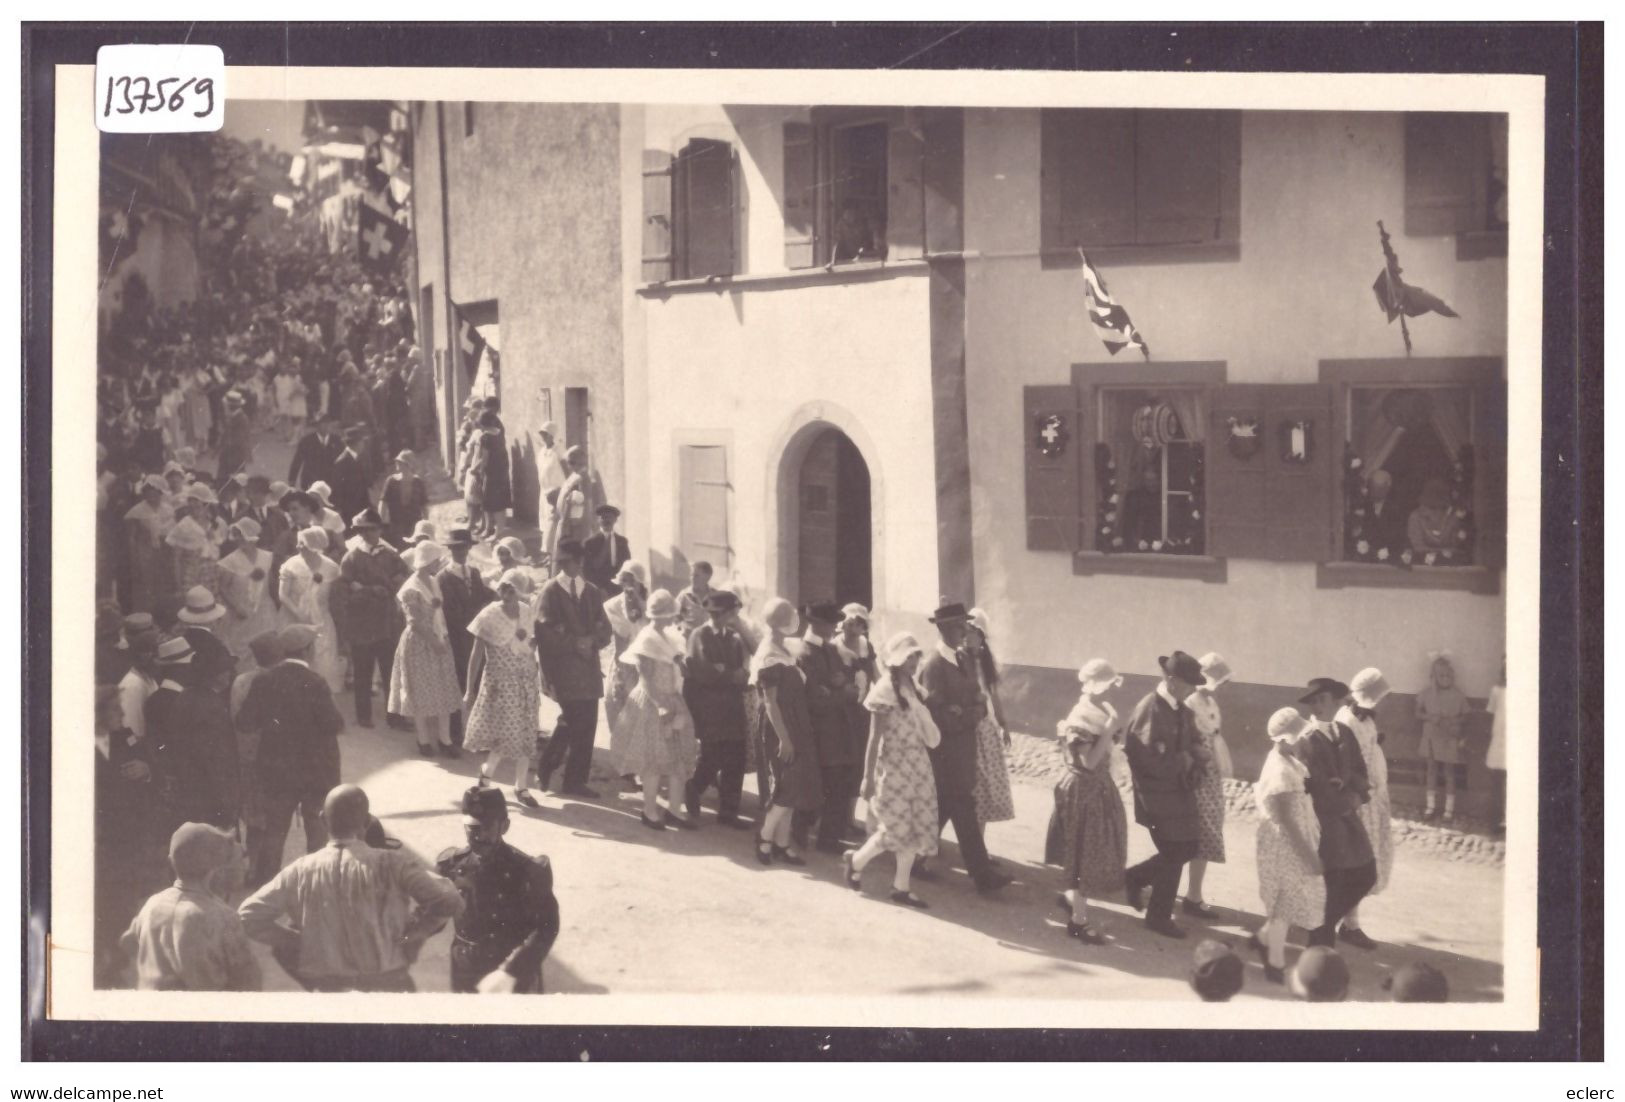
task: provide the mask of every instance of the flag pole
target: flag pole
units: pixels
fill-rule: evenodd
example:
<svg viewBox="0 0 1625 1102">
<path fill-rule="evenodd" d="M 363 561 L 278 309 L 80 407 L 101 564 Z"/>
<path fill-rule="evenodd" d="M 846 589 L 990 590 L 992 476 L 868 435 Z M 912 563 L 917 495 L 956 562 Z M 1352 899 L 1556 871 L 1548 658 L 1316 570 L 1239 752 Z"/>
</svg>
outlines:
<svg viewBox="0 0 1625 1102">
<path fill-rule="evenodd" d="M 1381 245 L 1384 253 L 1388 278 L 1388 288 L 1391 302 L 1396 306 L 1407 357 L 1412 355 L 1412 345 L 1405 313 L 1400 280 L 1400 270 L 1396 255 L 1391 246 L 1390 236 L 1380 219 L 1378 225 Z"/>
</svg>

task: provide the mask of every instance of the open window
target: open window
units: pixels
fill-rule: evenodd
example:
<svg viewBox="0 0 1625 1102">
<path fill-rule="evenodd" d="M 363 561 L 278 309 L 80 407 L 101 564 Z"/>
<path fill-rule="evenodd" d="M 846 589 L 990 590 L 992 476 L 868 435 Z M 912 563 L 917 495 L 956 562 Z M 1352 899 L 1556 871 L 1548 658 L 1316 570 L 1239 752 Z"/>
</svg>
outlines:
<svg viewBox="0 0 1625 1102">
<path fill-rule="evenodd" d="M 1508 166 L 1508 118 L 1505 114 L 1417 112 L 1405 116 L 1405 169 L 1406 233 L 1410 236 L 1455 236 L 1458 260 L 1506 255 Z"/>
<path fill-rule="evenodd" d="M 723 141 L 699 138 L 689 141 L 676 156 L 659 149 L 643 151 L 643 233 L 642 274 L 646 283 L 733 275 L 739 270 L 738 161 L 733 145 Z"/>
</svg>

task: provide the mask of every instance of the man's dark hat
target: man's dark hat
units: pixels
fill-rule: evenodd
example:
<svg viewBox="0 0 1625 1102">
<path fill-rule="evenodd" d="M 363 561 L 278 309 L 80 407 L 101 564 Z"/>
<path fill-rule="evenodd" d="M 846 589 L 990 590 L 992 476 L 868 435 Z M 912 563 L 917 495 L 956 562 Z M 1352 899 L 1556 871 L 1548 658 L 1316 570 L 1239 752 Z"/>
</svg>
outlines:
<svg viewBox="0 0 1625 1102">
<path fill-rule="evenodd" d="M 1307 704 L 1322 693 L 1331 693 L 1335 699 L 1341 700 L 1349 695 L 1349 687 L 1344 683 L 1332 678 L 1319 677 L 1311 679 L 1308 685 L 1308 691 L 1298 699 L 1298 703 Z"/>
<path fill-rule="evenodd" d="M 806 619 L 812 622 L 833 625 L 839 624 L 844 618 L 839 606 L 834 601 L 819 601 L 810 603 L 806 608 L 805 613 Z"/>
<path fill-rule="evenodd" d="M 248 476 L 246 487 L 249 492 L 268 492 L 270 487 L 270 481 L 267 476 L 258 474 Z"/>
<path fill-rule="evenodd" d="M 497 787 L 483 788 L 475 786 L 466 789 L 462 796 L 461 811 L 464 816 L 471 816 L 483 820 L 507 818 L 506 800 Z"/>
<path fill-rule="evenodd" d="M 358 529 L 367 528 L 381 529 L 384 525 L 380 515 L 373 508 L 369 507 L 352 517 L 351 526 Z"/>
<path fill-rule="evenodd" d="M 561 557 L 566 556 L 579 559 L 583 554 L 583 548 L 580 541 L 572 539 L 560 540 L 555 549 L 555 557 Z"/>
<path fill-rule="evenodd" d="M 1206 679 L 1199 661 L 1182 650 L 1174 650 L 1171 655 L 1159 657 L 1158 663 L 1165 675 L 1171 676 L 1192 685 L 1203 685 Z"/>
<path fill-rule="evenodd" d="M 369 820 L 363 835 L 363 841 L 370 847 L 376 849 L 398 849 L 403 845 L 399 840 L 388 836 L 380 820 L 375 816 L 369 816 Z"/>
<path fill-rule="evenodd" d="M 470 530 L 464 526 L 463 528 L 453 528 L 448 532 L 445 544 L 448 548 L 462 546 L 472 546 L 474 542 Z"/>
<path fill-rule="evenodd" d="M 282 497 L 278 503 L 284 509 L 295 503 L 303 505 L 312 512 L 318 511 L 319 506 L 314 496 L 303 490 L 291 490 Z"/>
<path fill-rule="evenodd" d="M 968 615 L 967 607 L 961 602 L 951 602 L 945 597 L 939 597 L 940 606 L 929 619 L 931 623 L 936 624 L 940 622 L 966 619 Z"/>
<path fill-rule="evenodd" d="M 608 504 L 598 506 L 595 511 L 596 515 L 601 518 L 606 517 L 618 518 L 622 513 L 616 506 Z"/>
<path fill-rule="evenodd" d="M 1195 947 L 1190 984 L 1204 1001 L 1227 1001 L 1242 988 L 1244 969 L 1242 962 L 1228 945 L 1218 940 L 1209 938 L 1202 941 Z"/>
<path fill-rule="evenodd" d="M 1403 965 L 1388 978 L 1384 985 L 1390 990 L 1394 1002 L 1433 1002 L 1440 1003 L 1449 1001 L 1448 983 L 1445 977 L 1439 970 L 1424 962 L 1414 962 Z"/>
<path fill-rule="evenodd" d="M 702 607 L 709 612 L 726 612 L 741 606 L 741 601 L 737 595 L 727 590 L 717 589 L 708 593 L 701 601 Z"/>
</svg>

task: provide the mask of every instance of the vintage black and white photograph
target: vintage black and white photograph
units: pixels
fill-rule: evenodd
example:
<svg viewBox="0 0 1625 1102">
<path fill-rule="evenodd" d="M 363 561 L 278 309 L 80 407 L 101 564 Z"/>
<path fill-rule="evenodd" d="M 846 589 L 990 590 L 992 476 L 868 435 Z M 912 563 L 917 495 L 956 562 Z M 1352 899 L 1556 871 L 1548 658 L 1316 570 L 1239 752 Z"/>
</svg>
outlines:
<svg viewBox="0 0 1625 1102">
<path fill-rule="evenodd" d="M 1426 78 L 1360 93 L 1356 77 L 843 74 L 502 73 L 230 70 L 219 133 L 97 134 L 89 69 L 60 70 L 56 426 L 58 542 L 55 693 L 53 805 L 56 910 L 55 1005 L 118 1018 L 329 1020 L 367 1004 L 398 1021 L 988 1022 L 1201 1024 L 1212 1003 L 1246 1003 L 1250 1026 L 1534 1029 L 1535 720 L 1538 479 L 1542 88 L 1539 78 Z"/>
</svg>

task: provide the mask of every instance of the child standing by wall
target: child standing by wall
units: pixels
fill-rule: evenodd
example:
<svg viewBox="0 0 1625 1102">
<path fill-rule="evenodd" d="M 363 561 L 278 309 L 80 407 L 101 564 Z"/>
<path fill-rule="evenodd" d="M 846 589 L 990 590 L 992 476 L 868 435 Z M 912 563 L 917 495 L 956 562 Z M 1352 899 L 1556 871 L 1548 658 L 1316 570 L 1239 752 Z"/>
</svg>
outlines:
<svg viewBox="0 0 1625 1102">
<path fill-rule="evenodd" d="M 1439 776 L 1443 776 L 1444 799 L 1443 822 L 1454 822 L 1456 795 L 1456 767 L 1464 761 L 1463 752 L 1462 721 L 1467 708 L 1466 696 L 1456 686 L 1456 677 L 1452 662 L 1446 653 L 1434 654 L 1430 672 L 1430 684 L 1417 696 L 1417 714 L 1422 723 L 1422 735 L 1419 749 L 1426 763 L 1426 797 L 1425 818 L 1431 820 L 1437 816 L 1436 791 Z"/>
</svg>

